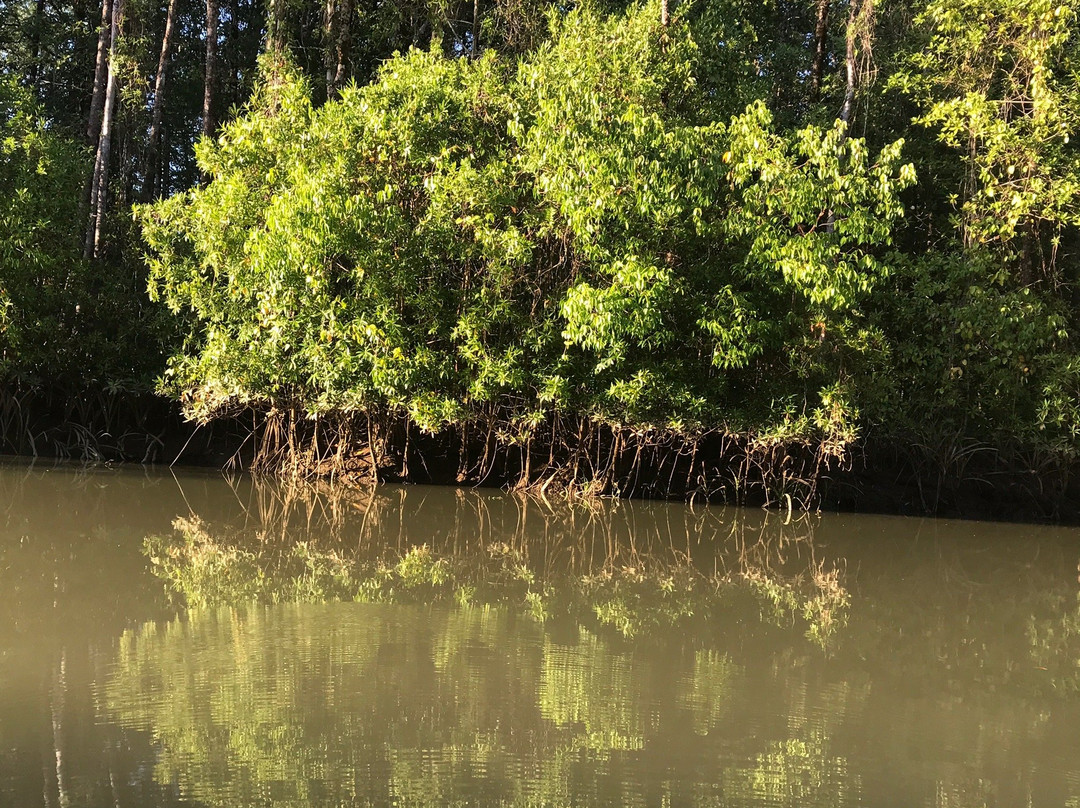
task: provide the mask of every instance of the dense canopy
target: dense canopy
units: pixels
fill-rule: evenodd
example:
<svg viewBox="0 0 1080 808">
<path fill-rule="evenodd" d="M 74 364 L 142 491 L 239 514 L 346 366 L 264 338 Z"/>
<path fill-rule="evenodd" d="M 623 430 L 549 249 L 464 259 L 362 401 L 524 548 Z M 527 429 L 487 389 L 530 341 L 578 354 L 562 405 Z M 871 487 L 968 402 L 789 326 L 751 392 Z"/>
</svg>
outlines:
<svg viewBox="0 0 1080 808">
<path fill-rule="evenodd" d="M 711 435 L 779 485 L 875 440 L 959 473 L 973 453 L 989 452 L 1006 463 L 1068 469 L 1079 447 L 1080 348 L 1076 307 L 1080 238 L 1080 55 L 1076 7 L 1042 0 L 829 0 L 544 4 L 521 0 L 457 4 L 207 0 L 205 9 L 179 0 L 104 0 L 101 4 L 10 2 L 0 33 L 1 208 L 6 226 L 0 237 L 0 370 L 16 389 L 158 386 L 199 420 L 288 413 L 288 445 L 368 455 L 379 466 L 392 454 L 407 475 L 410 436 L 436 435 L 443 452 L 460 441 L 460 478 L 485 479 L 500 454 L 526 483 L 595 483 L 611 491 L 640 471 L 643 448 L 657 474 L 665 452 L 690 453 Z M 722 485 L 690 460 L 684 489 L 710 491 Z M 793 448 L 802 452 L 800 469 L 782 469 Z"/>
</svg>

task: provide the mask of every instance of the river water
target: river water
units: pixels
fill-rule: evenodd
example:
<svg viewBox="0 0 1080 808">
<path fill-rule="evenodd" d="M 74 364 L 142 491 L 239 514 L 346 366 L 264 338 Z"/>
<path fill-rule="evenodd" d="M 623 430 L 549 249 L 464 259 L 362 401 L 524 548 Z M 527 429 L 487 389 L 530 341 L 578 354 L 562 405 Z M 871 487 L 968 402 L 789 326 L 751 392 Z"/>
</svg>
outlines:
<svg viewBox="0 0 1080 808">
<path fill-rule="evenodd" d="M 1080 530 L 844 514 L 806 517 L 660 503 L 547 501 L 503 492 L 384 486 L 374 490 L 292 487 L 208 473 L 32 466 L 0 462 L 0 806 L 23 807 L 592 805 L 689 806 L 1080 806 Z"/>
</svg>

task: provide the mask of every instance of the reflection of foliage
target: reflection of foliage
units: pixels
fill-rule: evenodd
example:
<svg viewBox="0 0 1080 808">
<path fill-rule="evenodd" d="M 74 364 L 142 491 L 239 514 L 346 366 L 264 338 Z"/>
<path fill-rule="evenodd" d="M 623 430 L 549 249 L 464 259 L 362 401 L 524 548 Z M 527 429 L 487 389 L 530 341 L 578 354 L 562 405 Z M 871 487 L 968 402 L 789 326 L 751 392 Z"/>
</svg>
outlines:
<svg viewBox="0 0 1080 808">
<path fill-rule="evenodd" d="M 614 653 L 597 637 L 582 630 L 577 644 L 569 645 L 545 642 L 543 653 L 543 671 L 540 696 L 541 714 L 557 726 L 574 728 L 573 746 L 605 754 L 615 750 L 635 750 L 643 748 L 645 733 L 644 718 L 639 708 L 642 701 L 642 679 L 628 655 Z"/>
<path fill-rule="evenodd" d="M 601 624 L 611 626 L 626 636 L 652 632 L 669 625 L 687 621 L 695 616 L 695 609 L 709 608 L 716 605 L 707 593 L 700 593 L 700 582 L 685 568 L 672 570 L 669 574 L 657 573 L 650 574 L 645 568 L 626 567 L 616 570 L 606 569 L 597 575 L 582 579 L 583 590 L 590 596 L 595 614 Z"/>
<path fill-rule="evenodd" d="M 815 567 L 808 586 L 803 575 L 786 579 L 764 569 L 744 566 L 741 575 L 721 574 L 705 575 L 689 564 L 667 562 L 648 556 L 638 556 L 633 564 L 618 564 L 608 558 L 582 574 L 549 572 L 546 576 L 531 568 L 525 550 L 500 541 L 459 554 L 438 554 L 425 544 L 394 552 L 384 548 L 373 555 L 344 553 L 339 547 L 324 548 L 311 541 L 298 541 L 286 547 L 246 543 L 242 535 L 218 539 L 196 518 L 179 518 L 174 522 L 175 536 L 149 536 L 145 548 L 155 571 L 191 608 L 249 603 L 322 602 L 341 600 L 408 603 L 453 601 L 463 604 L 516 606 L 542 620 L 566 615 L 612 629 L 625 636 L 653 635 L 676 626 L 701 630 L 735 609 L 734 596 L 750 587 L 774 622 L 802 625 L 808 636 L 823 646 L 843 622 L 849 600 L 836 572 Z"/>
<path fill-rule="evenodd" d="M 705 735 L 720 723 L 721 719 L 728 713 L 733 693 L 733 680 L 737 673 L 737 667 L 728 656 L 714 651 L 696 651 L 692 673 L 679 682 L 679 703 L 688 709 L 693 717 L 694 731 L 700 735 Z"/>
<path fill-rule="evenodd" d="M 769 749 L 758 756 L 751 766 L 725 772 L 725 786 L 735 793 L 752 795 L 755 804 L 830 808 L 848 803 L 850 791 L 858 792 L 858 780 L 852 781 L 844 759 L 829 756 L 828 739 L 819 733 L 813 732 L 803 738 L 792 738 L 770 744 Z"/>
<path fill-rule="evenodd" d="M 837 636 L 840 655 L 851 654 L 879 675 L 891 677 L 904 689 L 1012 692 L 1025 698 L 1072 697 L 1080 690 L 1080 605 L 1077 594 L 1075 529 L 1022 527 L 982 523 L 975 532 L 965 523 L 923 522 L 919 541 L 893 540 L 860 557 L 858 578 L 849 584 L 857 607 L 850 610 L 846 629 Z M 882 527 L 892 522 L 898 528 L 911 528 L 900 520 L 881 518 Z"/>
<path fill-rule="evenodd" d="M 918 523 L 881 517 L 804 517 L 789 523 L 765 512 L 674 506 L 664 503 L 601 500 L 569 502 L 495 492 L 384 486 L 371 489 L 279 485 L 249 480 L 235 495 L 251 505 L 242 525 L 206 519 L 200 534 L 185 520 L 174 535 L 155 538 L 147 545 L 172 593 L 188 604 L 352 600 L 500 605 L 546 622 L 571 618 L 595 631 L 653 638 L 687 628 L 709 640 L 747 617 L 810 636 L 834 656 L 854 655 L 857 664 L 878 665 L 908 685 L 945 678 L 1015 688 L 1026 693 L 1075 693 L 1079 648 L 1075 540 L 1069 532 L 1001 525 L 980 525 L 978 542 L 961 523 Z M 198 573 L 225 559 L 255 583 L 221 589 Z M 932 545 L 909 542 L 915 530 L 932 536 Z M 850 575 L 844 556 L 857 560 L 858 575 Z M 889 542 L 867 544 L 866 535 L 889 536 Z"/>
<path fill-rule="evenodd" d="M 1038 670 L 1050 672 L 1053 689 L 1069 693 L 1080 693 L 1080 594 L 1070 599 L 1060 594 L 1045 592 L 1042 599 L 1046 602 L 1046 608 L 1028 618 L 1027 631 L 1032 663 Z"/>
<path fill-rule="evenodd" d="M 760 569 L 750 568 L 743 573 L 745 578 L 771 609 L 773 619 L 779 622 L 792 621 L 800 615 L 807 624 L 808 636 L 824 646 L 836 632 L 846 626 L 850 601 L 848 593 L 840 581 L 840 571 L 835 568 L 826 570 L 823 564 L 810 566 L 808 580 L 802 574 L 789 580 L 764 574 Z"/>
<path fill-rule="evenodd" d="M 742 668 L 721 651 L 670 645 L 672 634 L 714 642 L 725 632 L 782 623 L 823 642 L 829 630 L 808 625 L 822 615 L 807 604 L 824 594 L 812 576 L 777 572 L 790 565 L 782 527 L 780 543 L 764 540 L 773 520 L 758 528 L 723 520 L 723 511 L 658 510 L 674 532 L 673 515 L 688 521 L 686 535 L 710 536 L 728 553 L 706 552 L 711 571 L 691 562 L 692 546 L 680 547 L 657 526 L 652 535 L 627 503 L 600 504 L 554 505 L 503 496 L 457 496 L 453 515 L 438 510 L 429 532 L 402 532 L 411 501 L 384 492 L 339 503 L 269 498 L 268 517 L 240 527 L 216 525 L 194 516 L 174 520 L 174 534 L 151 536 L 144 544 L 155 573 L 186 609 L 186 619 L 128 634 L 109 691 L 109 708 L 129 726 L 153 728 L 162 746 L 157 779 L 191 785 L 191 793 L 207 805 L 248 805 L 269 793 L 271 806 L 348 803 L 557 805 L 581 802 L 603 778 L 614 802 L 636 803 L 645 798 L 641 781 L 617 775 L 640 755 L 654 755 L 660 698 L 694 739 L 719 730 L 733 709 Z M 522 744 L 535 756 L 532 776 L 514 770 Z M 765 580 L 786 598 L 773 604 L 759 588 Z M 633 651 L 642 642 L 660 651 L 662 663 Z M 384 604 L 445 604 L 407 613 Z M 329 601 L 363 601 L 356 606 L 322 606 Z M 705 788 L 693 804 L 710 804 L 712 797 Z M 539 541 L 528 533 L 530 523 L 544 528 Z M 306 507 L 307 518 L 294 518 L 296 501 Z M 214 791 L 228 772 L 228 795 Z M 330 531 L 311 529 L 322 518 Z"/>
<path fill-rule="evenodd" d="M 1069 804 L 1078 745 L 1072 703 L 1040 698 L 1049 692 L 1073 698 L 1078 642 L 1075 532 L 987 525 L 927 523 L 917 543 L 909 520 L 828 516 L 789 526 L 764 513 L 681 508 L 654 503 L 592 502 L 579 508 L 498 493 L 384 487 L 333 498 L 300 491 L 292 501 L 238 494 L 250 506 L 241 525 L 231 492 L 189 485 L 182 500 L 140 483 L 128 504 L 101 496 L 103 476 L 92 474 L 76 492 L 54 485 L 52 472 L 13 487 L 0 480 L 0 521 L 11 537 L 0 549 L 9 648 L 68 647 L 64 759 L 72 772 L 106 772 L 118 743 L 128 751 L 116 781 L 136 778 L 201 808 L 261 806 L 666 804 L 742 807 L 871 803 L 883 768 L 912 783 L 907 805 L 1019 805 L 1035 785 L 1033 804 Z M 835 569 L 852 591 L 846 627 L 831 634 L 828 659 L 799 637 L 807 625 L 773 609 L 762 581 L 797 590 L 785 609 L 815 598 L 814 570 L 843 555 L 852 561 Z M 162 577 L 183 609 L 173 622 L 145 624 L 114 644 L 117 632 L 160 611 Z M 7 693 L 34 675 L 17 649 L 0 667 Z M 595 607 L 617 603 L 637 634 L 629 639 Z M 130 537 L 148 533 L 158 579 L 148 575 Z M 7 769 L 39 770 L 41 747 L 24 756 L 2 753 Z M 283 603 L 357 598 L 428 605 Z M 7 698 L 0 720 L 6 730 L 23 707 Z M 101 527 L 83 533 L 68 514 L 75 509 Z M 161 535 L 185 499 L 192 514 Z M 26 701 L 50 706 L 34 680 Z M 26 800 L 0 798 L 4 805 L 36 804 L 37 785 Z M 48 720 L 39 722 L 47 749 L 53 732 Z"/>
<path fill-rule="evenodd" d="M 155 477 L 101 469 L 71 475 L 55 469 L 0 476 L 0 674 L 6 697 L 0 705 L 0 805 L 35 805 L 41 800 L 41 751 L 63 753 L 71 805 L 325 806 L 389 804 L 783 806 L 873 804 L 883 780 L 910 783 L 903 803 L 940 808 L 977 805 L 1077 805 L 1077 664 L 1080 647 L 1076 530 L 880 518 L 824 517 L 789 526 L 766 514 L 604 501 L 572 507 L 499 493 L 386 487 L 325 499 L 305 488 L 289 506 L 267 483 L 250 482 L 269 504 L 237 488 L 249 508 L 240 525 L 232 493 L 208 477 L 188 476 L 183 498 Z M 851 593 L 846 627 L 831 634 L 828 657 L 804 641 L 788 611 L 775 614 L 765 588 L 798 589 L 786 608 L 812 600 L 822 562 L 849 557 L 837 570 Z M 119 633 L 166 610 L 160 578 L 149 575 L 136 538 L 157 534 L 147 545 L 182 617 Z M 597 616 L 596 605 L 619 603 L 637 634 L 630 639 Z M 280 603 L 353 598 L 430 605 Z M 25 772 L 26 789 L 12 792 L 10 772 Z M 130 798 L 113 799 L 109 773 Z M 184 502 L 193 515 L 167 524 Z"/>
<path fill-rule="evenodd" d="M 491 609 L 405 609 L 374 604 L 324 606 L 312 605 L 203 609 L 164 625 L 149 624 L 125 634 L 104 693 L 109 715 L 127 727 L 152 730 L 158 745 L 155 779 L 178 784 L 183 792 L 205 806 L 303 806 L 386 803 L 421 806 L 478 804 L 542 805 L 579 803 L 602 783 L 616 803 L 637 804 L 646 796 L 640 779 L 612 780 L 655 735 L 659 718 L 652 711 L 666 685 L 656 666 L 673 665 L 685 697 L 676 709 L 703 713 L 693 724 L 707 727 L 719 693 L 729 693 L 740 668 L 729 660 L 680 654 L 645 657 L 584 631 L 559 643 L 531 623 L 521 624 Z M 519 768 L 522 758 L 532 761 L 527 772 Z"/>
<path fill-rule="evenodd" d="M 325 719 L 344 693 L 328 681 L 314 693 L 309 685 L 326 677 L 331 665 L 353 692 L 371 692 L 364 675 L 374 643 L 364 625 L 350 625 L 349 637 L 328 638 L 297 611 L 290 632 L 280 633 L 259 609 L 247 612 L 203 611 L 189 621 L 145 626 L 141 632 L 125 634 L 121 645 L 117 673 L 109 693 L 109 708 L 130 725 L 153 730 L 164 752 L 158 760 L 156 778 L 162 782 L 181 781 L 192 785 L 192 794 L 202 801 L 201 784 L 229 780 L 236 804 L 252 804 L 261 784 L 277 784 L 276 805 L 304 805 L 310 802 L 305 784 L 318 779 L 322 766 L 317 745 L 312 744 L 313 725 Z M 360 734 L 358 717 L 345 720 L 342 730 Z M 304 649 L 313 642 L 321 645 L 317 656 Z M 306 704 L 303 716 L 289 709 Z M 209 804 L 228 804 L 227 798 Z"/>
<path fill-rule="evenodd" d="M 145 618 L 164 607 L 158 585 L 145 569 L 145 559 L 138 549 L 140 539 L 150 527 L 168 522 L 156 519 L 155 507 L 163 498 L 156 480 L 114 469 L 72 467 L 26 466 L 21 463 L 0 461 L 0 668 L 13 663 L 12 650 L 45 651 L 49 641 L 60 643 L 64 637 L 81 639 L 127 625 L 133 613 Z M 26 646 L 26 638 L 35 638 L 35 644 Z"/>
<path fill-rule="evenodd" d="M 149 537 L 146 542 L 146 550 L 153 569 L 173 586 L 183 591 L 189 605 L 193 607 L 212 606 L 222 602 L 242 602 L 256 598 L 263 587 L 264 580 L 255 556 L 252 552 L 220 544 L 208 533 L 200 520 L 179 518 L 173 524 L 183 539 L 183 544 L 172 544 L 157 537 Z"/>
</svg>

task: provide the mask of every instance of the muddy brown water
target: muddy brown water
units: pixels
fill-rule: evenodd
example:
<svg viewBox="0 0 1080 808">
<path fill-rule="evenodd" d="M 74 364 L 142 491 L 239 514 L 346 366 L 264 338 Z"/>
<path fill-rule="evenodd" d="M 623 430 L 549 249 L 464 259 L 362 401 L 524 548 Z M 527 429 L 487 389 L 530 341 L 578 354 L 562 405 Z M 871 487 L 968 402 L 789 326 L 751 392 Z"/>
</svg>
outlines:
<svg viewBox="0 0 1080 808">
<path fill-rule="evenodd" d="M 827 514 L 811 517 L 643 502 L 551 503 L 501 492 L 385 486 L 373 491 L 296 488 L 208 473 L 29 465 L 0 462 L 0 807 L 121 808 L 168 806 L 875 806 L 1080 806 L 1080 530 L 1060 528 Z M 402 559 L 426 563 L 427 584 L 413 584 Z M 680 586 L 682 569 L 697 582 L 693 597 L 660 589 Z M 473 577 L 469 566 L 496 557 L 499 570 Z M 821 603 L 831 604 L 828 630 L 821 631 Z"/>
</svg>

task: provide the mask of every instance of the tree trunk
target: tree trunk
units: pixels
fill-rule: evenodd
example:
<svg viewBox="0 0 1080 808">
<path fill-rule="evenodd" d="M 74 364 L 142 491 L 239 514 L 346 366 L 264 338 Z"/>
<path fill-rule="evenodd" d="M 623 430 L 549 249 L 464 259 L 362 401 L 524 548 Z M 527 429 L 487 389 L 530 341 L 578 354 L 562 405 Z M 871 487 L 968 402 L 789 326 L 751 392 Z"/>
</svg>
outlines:
<svg viewBox="0 0 1080 808">
<path fill-rule="evenodd" d="M 240 68 L 242 57 L 236 52 L 239 48 L 226 48 L 227 62 L 231 72 L 229 79 L 229 89 L 226 98 L 234 98 L 241 86 L 240 77 Z M 236 3 L 229 14 L 229 27 L 225 34 L 226 42 L 238 43 L 240 39 L 239 35 L 240 29 L 239 18 L 241 11 Z"/>
<path fill-rule="evenodd" d="M 29 70 L 29 81 L 36 93 L 39 89 L 39 83 L 41 72 L 41 47 L 42 31 L 44 24 L 45 0 L 37 0 L 30 33 L 31 53 L 31 62 Z"/>
<path fill-rule="evenodd" d="M 873 42 L 874 9 L 873 0 L 850 0 L 847 28 L 845 38 L 845 67 L 846 77 L 844 101 L 838 118 L 849 126 L 853 117 L 856 95 L 861 79 L 858 61 L 859 54 L 858 47 L 862 48 L 862 58 L 869 64 Z"/>
<path fill-rule="evenodd" d="M 285 35 L 283 15 L 283 0 L 268 0 L 267 6 L 266 41 L 266 50 L 275 54 L 280 54 L 285 48 Z"/>
<path fill-rule="evenodd" d="M 109 50 L 111 46 L 111 32 L 112 0 L 102 0 L 102 17 L 99 32 L 94 81 L 88 122 L 87 135 L 90 144 L 96 144 L 99 136 L 104 105 Z"/>
<path fill-rule="evenodd" d="M 334 58 L 336 43 L 335 19 L 337 10 L 335 0 L 326 0 L 324 8 L 324 39 L 325 43 L 324 58 L 327 101 L 334 98 L 336 93 L 335 81 Z"/>
<path fill-rule="evenodd" d="M 104 218 L 107 206 L 108 184 L 113 128 L 119 79 L 115 56 L 124 14 L 124 0 L 114 0 L 112 15 L 108 64 L 108 74 L 93 179 L 91 185 L 89 220 L 84 247 L 84 258 L 101 256 Z"/>
<path fill-rule="evenodd" d="M 846 124 L 850 125 L 854 105 L 857 75 L 856 62 L 856 32 L 859 15 L 861 0 L 850 0 L 849 7 L 848 23 L 845 38 L 845 66 L 846 78 L 844 99 L 838 118 Z"/>
<path fill-rule="evenodd" d="M 873 13 L 872 0 L 850 0 L 849 7 L 848 22 L 845 37 L 845 95 L 838 117 L 846 126 L 842 135 L 841 144 L 847 138 L 853 114 L 859 75 L 858 71 L 856 43 L 857 39 L 861 39 L 865 48 L 870 48 L 871 35 L 867 28 L 870 23 L 869 15 Z M 826 217 L 825 232 L 833 232 L 835 225 L 835 213 L 830 209 Z"/>
<path fill-rule="evenodd" d="M 351 17 L 352 13 L 351 0 L 326 0 L 324 15 L 326 86 L 327 99 L 331 100 L 337 97 L 346 82 Z"/>
<path fill-rule="evenodd" d="M 204 79 L 204 92 L 202 122 L 202 134 L 207 137 L 211 137 L 216 129 L 216 122 L 213 115 L 213 106 L 217 53 L 218 0 L 206 0 L 206 45 Z"/>
<path fill-rule="evenodd" d="M 166 19 L 154 88 L 154 104 L 147 153 L 148 154 L 144 192 L 144 198 L 153 199 L 157 189 L 157 179 L 160 173 L 158 155 L 164 109 L 166 75 L 171 49 L 177 0 L 169 0 Z"/>
<path fill-rule="evenodd" d="M 99 31 L 94 80 L 88 117 L 87 132 L 88 143 L 94 146 L 96 151 L 99 140 L 104 107 L 108 65 L 108 54 L 111 43 L 112 0 L 102 0 L 102 15 Z M 80 219 L 89 220 L 94 214 L 94 197 L 97 184 L 97 164 L 95 159 L 95 166 L 87 178 L 83 190 L 83 204 L 80 210 Z M 84 246 L 84 255 L 91 248 Z"/>
<path fill-rule="evenodd" d="M 819 101 L 824 71 L 824 66 L 828 43 L 828 22 L 829 0 L 818 0 L 815 30 L 815 50 L 811 73 L 811 97 L 814 102 Z"/>
<path fill-rule="evenodd" d="M 216 122 L 213 114 L 217 51 L 218 0 L 206 0 L 206 21 L 205 42 L 206 46 L 204 70 L 204 92 L 202 116 L 202 135 L 207 138 L 212 138 L 216 130 Z M 208 183 L 210 178 L 205 172 L 201 172 L 200 179 L 202 185 Z"/>
<path fill-rule="evenodd" d="M 473 0 L 473 11 L 470 50 L 470 56 L 475 59 L 478 53 L 479 27 L 479 18 L 480 4 L 479 0 Z"/>
<path fill-rule="evenodd" d="M 162 157 L 158 161 L 158 172 L 155 187 L 158 196 L 165 197 L 169 195 L 172 189 L 171 181 L 172 181 L 169 156 L 170 152 L 170 144 L 169 131 L 167 127 L 163 127 L 160 137 L 160 144 L 159 149 Z"/>
<path fill-rule="evenodd" d="M 662 27 L 668 27 L 670 21 L 669 6 L 669 0 L 661 0 L 661 23 Z"/>
<path fill-rule="evenodd" d="M 344 86 L 347 79 L 351 40 L 351 25 L 353 9 L 351 0 L 340 0 L 338 11 L 339 17 L 336 50 L 337 62 L 335 76 L 335 93 L 339 92 Z"/>
</svg>

